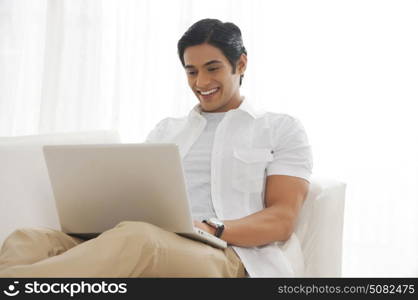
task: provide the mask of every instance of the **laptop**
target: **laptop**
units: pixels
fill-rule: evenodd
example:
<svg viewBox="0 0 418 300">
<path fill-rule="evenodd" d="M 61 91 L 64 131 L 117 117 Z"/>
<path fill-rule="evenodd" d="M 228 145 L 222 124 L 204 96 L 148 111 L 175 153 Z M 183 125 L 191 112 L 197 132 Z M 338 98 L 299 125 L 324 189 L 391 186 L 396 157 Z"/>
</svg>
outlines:
<svg viewBox="0 0 418 300">
<path fill-rule="evenodd" d="M 169 143 L 163 144 L 140 143 L 136 144 L 53 145 L 43 146 L 43 152 L 55 200 L 61 229 L 65 233 L 83 238 L 92 238 L 114 227 L 122 221 L 137 221 L 148 222 L 168 231 L 173 232 L 185 237 L 197 240 L 218 248 L 227 248 L 226 242 L 203 230 L 194 227 L 192 217 L 178 145 Z"/>
</svg>

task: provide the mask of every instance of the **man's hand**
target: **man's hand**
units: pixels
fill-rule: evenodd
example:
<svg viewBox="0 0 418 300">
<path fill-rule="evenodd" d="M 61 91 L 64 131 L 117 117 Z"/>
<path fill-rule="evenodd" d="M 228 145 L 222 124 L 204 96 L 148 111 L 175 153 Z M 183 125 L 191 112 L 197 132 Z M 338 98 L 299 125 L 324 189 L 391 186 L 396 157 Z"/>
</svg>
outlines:
<svg viewBox="0 0 418 300">
<path fill-rule="evenodd" d="M 205 223 L 194 220 L 193 222 L 195 227 L 197 227 L 205 231 L 210 233 L 210 234 L 214 235 L 216 231 L 216 229 L 212 227 Z"/>
</svg>

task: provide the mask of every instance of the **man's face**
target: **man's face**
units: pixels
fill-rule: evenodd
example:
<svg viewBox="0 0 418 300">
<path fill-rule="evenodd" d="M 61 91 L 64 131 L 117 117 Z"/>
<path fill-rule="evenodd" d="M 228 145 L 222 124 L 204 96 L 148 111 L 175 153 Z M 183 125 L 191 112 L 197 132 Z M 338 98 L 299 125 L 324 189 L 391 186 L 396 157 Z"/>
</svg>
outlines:
<svg viewBox="0 0 418 300">
<path fill-rule="evenodd" d="M 236 67 L 235 74 L 232 73 L 232 67 L 227 59 L 219 49 L 209 44 L 202 44 L 186 48 L 184 55 L 185 68 L 188 79 L 188 84 L 196 96 L 199 100 L 202 110 L 206 112 L 224 112 L 239 107 L 241 100 L 239 89 L 239 84 L 240 76 L 245 71 L 246 61 L 245 55 L 241 55 Z"/>
</svg>

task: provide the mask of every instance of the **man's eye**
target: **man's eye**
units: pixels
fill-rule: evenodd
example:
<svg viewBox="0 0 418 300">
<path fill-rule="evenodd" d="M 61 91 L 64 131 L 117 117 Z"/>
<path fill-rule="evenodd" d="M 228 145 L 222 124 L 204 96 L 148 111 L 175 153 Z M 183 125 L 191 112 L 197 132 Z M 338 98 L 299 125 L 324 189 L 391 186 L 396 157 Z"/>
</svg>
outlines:
<svg viewBox="0 0 418 300">
<path fill-rule="evenodd" d="M 208 71 L 212 71 L 210 72 L 217 70 L 219 68 L 209 68 Z"/>
<path fill-rule="evenodd" d="M 194 71 L 188 71 L 187 74 L 190 75 L 194 75 L 198 72 Z"/>
</svg>

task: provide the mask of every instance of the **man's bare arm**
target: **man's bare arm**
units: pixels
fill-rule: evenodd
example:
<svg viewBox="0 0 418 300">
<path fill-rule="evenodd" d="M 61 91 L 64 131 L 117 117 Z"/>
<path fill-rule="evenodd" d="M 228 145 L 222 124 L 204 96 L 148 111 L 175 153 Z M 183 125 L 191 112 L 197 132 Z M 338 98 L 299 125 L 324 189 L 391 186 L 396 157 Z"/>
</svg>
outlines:
<svg viewBox="0 0 418 300">
<path fill-rule="evenodd" d="M 273 175 L 267 177 L 265 197 L 266 208 L 260 211 L 245 217 L 239 219 L 223 221 L 226 226 L 221 238 L 230 244 L 243 247 L 248 247 L 264 245 L 276 241 L 286 241 L 291 235 L 294 230 L 298 215 L 309 188 L 309 183 L 305 180 L 297 177 L 281 175 Z M 207 224 L 195 222 L 195 225 L 213 234 L 215 230 Z"/>
</svg>

